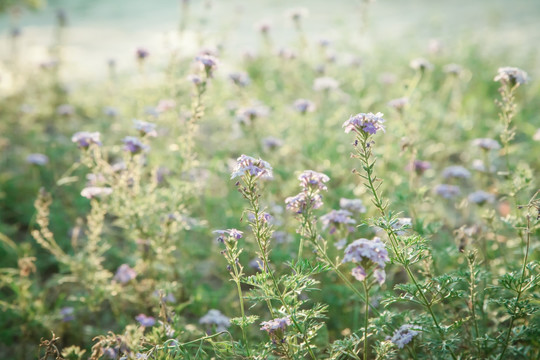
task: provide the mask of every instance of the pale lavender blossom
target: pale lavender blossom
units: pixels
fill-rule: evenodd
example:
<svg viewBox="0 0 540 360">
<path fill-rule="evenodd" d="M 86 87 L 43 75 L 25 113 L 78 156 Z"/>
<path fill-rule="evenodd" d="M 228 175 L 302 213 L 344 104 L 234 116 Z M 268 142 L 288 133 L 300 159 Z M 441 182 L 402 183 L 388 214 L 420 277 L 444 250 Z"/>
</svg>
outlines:
<svg viewBox="0 0 540 360">
<path fill-rule="evenodd" d="M 68 104 L 64 104 L 59 106 L 58 106 L 56 110 L 57 114 L 63 116 L 70 116 L 74 114 L 75 112 L 75 110 L 73 106 Z"/>
<path fill-rule="evenodd" d="M 339 82 L 333 78 L 329 77 L 319 77 L 314 80 L 313 90 L 318 91 L 324 91 L 335 90 L 339 88 Z"/>
<path fill-rule="evenodd" d="M 225 241 L 224 236 L 237 240 L 242 238 L 243 236 L 243 232 L 239 230 L 232 228 L 234 229 L 220 230 L 216 230 L 212 232 L 219 235 L 217 240 L 221 242 Z"/>
<path fill-rule="evenodd" d="M 149 327 L 153 326 L 156 322 L 154 318 L 141 313 L 142 314 L 137 315 L 135 319 L 139 322 L 141 326 L 145 327 Z"/>
<path fill-rule="evenodd" d="M 449 199 L 458 196 L 461 192 L 459 187 L 454 185 L 444 184 L 438 184 L 434 189 L 435 193 L 440 196 L 444 198 Z"/>
<path fill-rule="evenodd" d="M 367 275 L 365 270 L 362 266 L 358 266 L 354 268 L 353 269 L 351 273 L 353 277 L 359 281 L 364 281 Z"/>
<path fill-rule="evenodd" d="M 300 180 L 300 185 L 304 191 L 314 190 L 318 190 L 327 191 L 328 189 L 325 183 L 329 181 L 330 179 L 326 174 L 317 172 L 312 170 L 306 170 L 298 176 L 298 180 Z"/>
<path fill-rule="evenodd" d="M 91 132 L 81 131 L 83 132 L 78 132 L 73 135 L 71 139 L 72 141 L 73 142 L 78 144 L 79 148 L 88 148 L 91 144 L 95 144 L 96 145 L 101 146 L 100 137 L 100 133 L 98 132 Z"/>
<path fill-rule="evenodd" d="M 293 106 L 299 113 L 304 114 L 308 112 L 313 112 L 315 109 L 315 105 L 312 101 L 305 99 L 298 99 L 294 102 Z"/>
<path fill-rule="evenodd" d="M 301 192 L 295 196 L 286 198 L 285 201 L 287 209 L 293 212 L 298 214 L 302 213 L 309 207 L 313 209 L 318 209 L 323 205 L 322 198 L 320 194 L 313 194 L 310 198 L 306 192 Z"/>
<path fill-rule="evenodd" d="M 193 74 L 191 74 L 187 76 L 187 80 L 191 82 L 195 85 L 200 85 L 203 81 L 203 80 L 199 75 Z"/>
<path fill-rule="evenodd" d="M 267 137 L 261 140 L 264 148 L 267 150 L 274 150 L 282 146 L 283 146 L 283 142 L 281 139 L 274 137 Z"/>
<path fill-rule="evenodd" d="M 463 70 L 461 66 L 457 64 L 451 63 L 452 64 L 448 64 L 443 67 L 443 71 L 448 74 L 451 75 L 457 76 L 461 74 Z"/>
<path fill-rule="evenodd" d="M 442 175 L 445 179 L 454 178 L 458 178 L 465 179 L 470 178 L 471 174 L 469 170 L 468 170 L 462 166 L 456 165 L 452 166 L 450 166 L 443 169 Z"/>
<path fill-rule="evenodd" d="M 65 322 L 69 322 L 75 319 L 74 313 L 75 311 L 73 307 L 62 307 L 59 312 L 62 317 L 62 321 Z"/>
<path fill-rule="evenodd" d="M 296 59 L 297 55 L 293 50 L 286 48 L 281 48 L 278 52 L 277 56 L 278 55 L 281 58 L 287 60 L 291 60 Z"/>
<path fill-rule="evenodd" d="M 385 282 L 386 278 L 386 274 L 385 270 L 380 268 L 376 268 L 373 273 L 373 275 L 376 281 L 381 285 Z"/>
<path fill-rule="evenodd" d="M 356 240 L 347 246 L 344 257 L 342 261 L 343 263 L 347 262 L 360 263 L 367 261 L 374 263 L 379 268 L 384 269 L 388 261 L 390 261 L 385 245 L 380 238 L 376 237 L 372 240 L 370 240 L 363 238 Z"/>
<path fill-rule="evenodd" d="M 156 128 L 156 124 L 148 122 L 135 119 L 133 119 L 135 129 L 139 132 L 141 136 L 156 137 L 157 135 Z"/>
<path fill-rule="evenodd" d="M 218 64 L 218 62 L 217 58 L 211 55 L 206 54 L 202 54 L 204 55 L 197 56 L 195 60 L 199 63 L 201 67 L 205 72 L 208 78 L 211 78 L 213 75 L 213 71 L 217 68 Z"/>
<path fill-rule="evenodd" d="M 272 235 L 272 237 L 275 241 L 278 244 L 289 243 L 293 241 L 293 239 L 291 235 L 286 232 L 282 231 L 275 231 Z"/>
<path fill-rule="evenodd" d="M 524 71 L 518 68 L 514 67 L 502 67 L 498 69 L 498 74 L 495 76 L 494 81 L 498 81 L 504 84 L 509 84 L 513 86 L 525 84 L 527 83 L 529 79 L 528 74 Z"/>
<path fill-rule="evenodd" d="M 234 72 L 229 74 L 229 79 L 236 85 L 242 87 L 244 87 L 250 84 L 251 80 L 248 74 L 244 72 Z"/>
<path fill-rule="evenodd" d="M 124 150 L 129 152 L 133 154 L 137 154 L 150 148 L 149 147 L 149 146 L 142 143 L 139 138 L 131 136 L 126 136 L 123 140 L 124 146 Z"/>
<path fill-rule="evenodd" d="M 478 190 L 468 195 L 468 198 L 469 202 L 477 204 L 482 205 L 486 203 L 492 203 L 495 201 L 495 197 L 493 194 L 480 190 Z"/>
<path fill-rule="evenodd" d="M 297 22 L 299 21 L 303 18 L 307 17 L 309 13 L 307 9 L 305 8 L 295 8 L 287 11 L 286 16 L 292 19 L 293 21 Z"/>
<path fill-rule="evenodd" d="M 158 104 L 155 109 L 159 113 L 163 113 L 170 110 L 174 109 L 176 106 L 176 101 L 172 99 L 162 99 L 160 100 L 159 100 Z"/>
<path fill-rule="evenodd" d="M 412 341 L 413 337 L 419 335 L 423 327 L 416 325 L 406 324 L 401 326 L 398 330 L 396 330 L 391 340 L 398 348 L 402 349 L 406 345 Z"/>
<path fill-rule="evenodd" d="M 236 165 L 232 172 L 231 179 L 235 178 L 249 175 L 253 177 L 264 179 L 273 179 L 272 169 L 271 165 L 267 162 L 261 159 L 257 159 L 243 154 L 239 157 L 238 157 Z"/>
<path fill-rule="evenodd" d="M 237 119 L 246 124 L 250 124 L 250 123 L 258 118 L 266 117 L 269 113 L 269 108 L 261 104 L 255 104 L 255 105 L 248 107 L 241 108 L 237 110 Z"/>
<path fill-rule="evenodd" d="M 136 278 L 137 274 L 137 272 L 128 265 L 126 264 L 122 264 L 117 270 L 115 275 L 113 279 L 123 284 L 127 283 L 132 280 Z"/>
<path fill-rule="evenodd" d="M 98 197 L 107 196 L 113 193 L 113 189 L 108 187 L 103 187 L 91 186 L 89 187 L 85 187 L 81 192 L 81 196 L 86 197 L 84 198 L 92 199 Z"/>
<path fill-rule="evenodd" d="M 414 170 L 417 174 L 421 175 L 422 174 L 427 170 L 431 168 L 431 166 L 430 162 L 416 159 L 412 162 L 411 162 L 406 166 L 406 170 L 410 171 Z"/>
<path fill-rule="evenodd" d="M 389 101 L 387 105 L 401 112 L 409 103 L 409 98 L 407 97 L 402 97 L 400 98 L 394 99 L 390 101 Z"/>
<path fill-rule="evenodd" d="M 271 28 L 271 26 L 270 22 L 266 21 L 261 21 L 255 25 L 255 28 L 264 35 L 267 35 L 269 32 Z"/>
<path fill-rule="evenodd" d="M 37 153 L 33 153 L 35 154 L 29 154 L 26 158 L 26 162 L 30 164 L 41 166 L 43 166 L 47 164 L 49 160 L 47 156 L 43 154 Z"/>
<path fill-rule="evenodd" d="M 385 133 L 383 114 L 379 112 L 377 114 L 369 113 L 360 113 L 354 116 L 351 116 L 348 120 L 343 123 L 342 127 L 345 128 L 345 133 L 350 133 L 348 132 L 354 131 L 358 133 L 367 133 L 372 135 L 377 133 L 379 130 Z"/>
<path fill-rule="evenodd" d="M 416 70 L 424 71 L 428 70 L 432 70 L 434 66 L 429 61 L 424 58 L 417 58 L 410 61 L 410 67 Z"/>
<path fill-rule="evenodd" d="M 343 249 L 347 244 L 347 240 L 346 238 L 342 238 L 334 243 L 334 246 L 339 250 Z"/>
<path fill-rule="evenodd" d="M 330 226 L 330 234 L 334 233 L 340 225 L 356 224 L 355 220 L 351 218 L 352 213 L 346 210 L 340 209 L 342 210 L 332 210 L 331 212 L 324 215 L 319 218 L 322 224 L 322 228 L 325 229 Z"/>
<path fill-rule="evenodd" d="M 278 318 L 263 322 L 259 325 L 262 325 L 260 329 L 261 330 L 266 331 L 270 334 L 274 333 L 279 330 L 283 331 L 288 327 L 286 326 L 291 325 L 291 321 L 289 317 L 285 317 L 283 318 Z"/>
<path fill-rule="evenodd" d="M 117 117 L 119 113 L 118 109 L 114 108 L 116 107 L 107 106 L 103 108 L 103 113 L 107 116 L 113 118 Z"/>
<path fill-rule="evenodd" d="M 145 48 L 137 48 L 136 51 L 136 58 L 140 61 L 142 61 L 146 59 L 150 54 Z"/>
<path fill-rule="evenodd" d="M 497 150 L 501 148 L 501 146 L 498 141 L 490 138 L 478 138 L 474 140 L 473 140 L 472 144 L 479 147 L 484 150 Z"/>
<path fill-rule="evenodd" d="M 363 203 L 361 199 L 353 199 L 341 198 L 339 204 L 341 208 L 350 211 L 354 213 L 365 213 L 367 210 Z"/>
<path fill-rule="evenodd" d="M 495 172 L 496 168 L 494 165 L 489 166 L 489 170 L 486 169 L 485 162 L 481 159 L 475 159 L 472 161 L 471 168 L 474 170 L 481 172 L 485 172 L 487 171 L 491 173 Z"/>
<path fill-rule="evenodd" d="M 218 309 L 210 309 L 207 314 L 200 318 L 199 323 L 203 325 L 211 326 L 215 324 L 217 332 L 226 331 L 229 326 L 230 326 L 230 322 L 229 318 L 222 314 Z"/>
<path fill-rule="evenodd" d="M 397 80 L 397 76 L 395 74 L 387 72 L 380 74 L 379 80 L 382 84 L 386 85 L 390 85 L 394 84 Z"/>
</svg>

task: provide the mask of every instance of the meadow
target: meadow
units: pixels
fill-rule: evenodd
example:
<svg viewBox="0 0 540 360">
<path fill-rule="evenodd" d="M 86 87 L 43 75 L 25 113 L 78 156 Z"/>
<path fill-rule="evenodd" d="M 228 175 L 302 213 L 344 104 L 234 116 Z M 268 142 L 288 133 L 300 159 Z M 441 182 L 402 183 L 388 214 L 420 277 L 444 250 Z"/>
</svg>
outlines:
<svg viewBox="0 0 540 360">
<path fill-rule="evenodd" d="M 486 18 L 461 15 L 458 4 L 411 1 L 412 9 L 397 1 L 355 2 L 262 1 L 257 6 L 183 0 L 171 8 L 148 13 L 148 22 L 166 34 L 161 39 L 127 29 L 142 21 L 147 4 L 136 1 L 130 11 L 98 1 L 94 7 L 85 2 L 49 1 L 72 11 L 58 11 L 34 1 L 1 1 L 3 58 L 0 75 L 0 358 L 5 359 L 501 359 L 540 359 L 540 188 L 538 178 L 540 167 L 540 75 L 537 25 L 540 8 L 525 1 L 479 1 L 468 9 L 486 14 Z M 124 30 L 117 33 L 76 26 L 84 13 L 107 14 L 99 25 Z M 434 9 L 453 9 L 461 29 L 428 17 Z M 416 27 L 406 30 L 398 20 L 409 10 Z M 36 25 L 54 19 L 47 32 Z M 476 22 L 486 28 L 468 26 Z"/>
</svg>

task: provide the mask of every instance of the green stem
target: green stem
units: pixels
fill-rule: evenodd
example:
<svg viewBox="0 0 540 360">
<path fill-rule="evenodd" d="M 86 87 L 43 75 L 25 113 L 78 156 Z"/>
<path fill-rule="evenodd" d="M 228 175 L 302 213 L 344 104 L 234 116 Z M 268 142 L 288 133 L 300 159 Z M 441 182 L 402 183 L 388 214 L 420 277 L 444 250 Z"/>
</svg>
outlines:
<svg viewBox="0 0 540 360">
<path fill-rule="evenodd" d="M 365 312 L 364 333 L 364 345 L 363 360 L 367 360 L 367 339 L 368 335 L 369 317 L 369 293 L 367 281 L 367 275 L 363 282 L 364 291 L 365 295 Z"/>
</svg>

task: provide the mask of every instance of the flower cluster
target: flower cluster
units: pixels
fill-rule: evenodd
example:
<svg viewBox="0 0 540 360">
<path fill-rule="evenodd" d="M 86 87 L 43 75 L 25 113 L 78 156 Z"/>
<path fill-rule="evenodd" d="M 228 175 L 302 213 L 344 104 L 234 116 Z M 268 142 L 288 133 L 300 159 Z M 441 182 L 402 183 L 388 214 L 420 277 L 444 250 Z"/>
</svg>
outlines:
<svg viewBox="0 0 540 360">
<path fill-rule="evenodd" d="M 230 326 L 230 322 L 229 318 L 222 314 L 218 309 L 210 309 L 207 314 L 200 318 L 199 323 L 201 324 L 210 326 L 215 325 L 218 332 L 226 331 L 229 326 Z"/>
<path fill-rule="evenodd" d="M 143 151 L 148 149 L 149 147 L 141 142 L 139 138 L 131 136 L 127 136 L 123 139 L 124 145 L 124 150 L 129 152 L 133 154 L 137 154 L 142 152 Z"/>
<path fill-rule="evenodd" d="M 362 200 L 358 199 L 353 199 L 341 198 L 339 204 L 342 209 L 347 210 L 354 213 L 365 213 L 367 210 L 365 206 L 363 204 Z"/>
<path fill-rule="evenodd" d="M 37 153 L 33 154 L 31 154 L 27 156 L 26 161 L 27 163 L 35 165 L 43 166 L 47 164 L 49 160 L 47 156 L 43 154 Z"/>
<path fill-rule="evenodd" d="M 412 341 L 413 337 L 418 335 L 422 329 L 422 327 L 416 325 L 406 324 L 402 326 L 398 330 L 397 329 L 391 339 L 392 343 L 394 343 L 398 348 L 402 349 L 404 346 Z"/>
<path fill-rule="evenodd" d="M 479 147 L 484 150 L 488 151 L 489 150 L 497 150 L 501 148 L 501 146 L 498 141 L 495 140 L 490 138 L 478 138 L 474 140 L 473 140 L 472 144 Z"/>
<path fill-rule="evenodd" d="M 91 132 L 81 131 L 83 132 L 78 132 L 73 135 L 71 139 L 72 141 L 73 142 L 78 144 L 79 148 L 83 148 L 86 149 L 90 147 L 90 145 L 94 144 L 100 146 L 101 146 L 100 137 L 100 133 L 98 132 Z"/>
<path fill-rule="evenodd" d="M 250 176 L 263 179 L 273 179 L 272 169 L 271 165 L 267 162 L 261 159 L 257 159 L 243 154 L 237 158 L 237 163 L 232 172 L 231 179 L 244 176 Z"/>
<path fill-rule="evenodd" d="M 293 106 L 295 110 L 302 114 L 304 114 L 308 112 L 311 112 L 315 110 L 315 105 L 312 101 L 305 99 L 298 99 L 294 102 Z"/>
<path fill-rule="evenodd" d="M 386 276 L 384 269 L 388 261 L 390 261 L 385 245 L 378 237 L 377 237 L 372 240 L 364 239 L 364 238 L 356 240 L 354 242 L 347 246 L 344 257 L 342 261 L 343 263 L 347 262 L 360 263 L 352 272 L 352 274 L 357 280 L 362 281 L 366 278 L 367 274 L 365 269 L 374 266 L 374 271 L 373 273 L 378 283 L 380 284 L 384 283 Z"/>
<path fill-rule="evenodd" d="M 208 78 L 212 78 L 213 74 L 213 71 L 217 68 L 218 62 L 217 58 L 211 55 L 205 54 L 196 57 L 196 61 L 200 64 L 201 68 L 205 71 L 206 75 Z"/>
<path fill-rule="evenodd" d="M 331 212 L 324 215 L 319 218 L 322 224 L 323 230 L 330 226 L 330 233 L 333 234 L 337 229 L 340 225 L 345 224 L 343 225 L 350 224 L 354 224 L 357 222 L 349 216 L 353 214 L 346 210 L 341 209 L 339 210 L 332 210 Z"/>
<path fill-rule="evenodd" d="M 348 132 L 354 131 L 358 133 L 376 134 L 379 130 L 384 132 L 385 130 L 383 123 L 384 123 L 383 114 L 379 112 L 380 113 L 375 114 L 371 113 L 360 113 L 354 116 L 351 116 L 348 120 L 343 123 L 342 127 L 345 128 L 345 133 L 350 133 Z"/>
<path fill-rule="evenodd" d="M 482 205 L 486 203 L 492 203 L 495 201 L 495 197 L 493 194 L 480 190 L 478 190 L 468 195 L 468 198 L 469 202 L 474 203 L 480 205 Z"/>
<path fill-rule="evenodd" d="M 115 273 L 114 280 L 115 280 L 123 284 L 127 283 L 132 280 L 136 278 L 137 274 L 137 272 L 128 265 L 126 264 L 122 264 L 117 270 L 116 275 Z"/>
<path fill-rule="evenodd" d="M 304 212 L 307 208 L 316 209 L 322 207 L 322 196 L 318 193 L 323 190 L 327 192 L 327 186 L 324 184 L 331 179 L 326 175 L 312 170 L 307 170 L 300 174 L 298 178 L 303 191 L 295 196 L 286 198 L 285 202 L 287 208 L 295 213 L 300 214 Z"/>
<path fill-rule="evenodd" d="M 145 327 L 149 327 L 153 326 L 156 322 L 154 318 L 141 313 L 142 314 L 137 315 L 135 319 L 139 322 L 141 326 Z"/>
<path fill-rule="evenodd" d="M 314 80 L 313 90 L 318 91 L 326 91 L 335 90 L 339 88 L 339 82 L 333 78 L 329 77 L 319 77 Z"/>
<path fill-rule="evenodd" d="M 235 239 L 237 240 L 242 238 L 243 236 L 243 232 L 239 230 L 235 229 L 229 229 L 225 230 L 216 230 L 212 233 L 219 234 L 218 239 L 218 241 L 222 242 L 225 240 L 224 236 L 226 236 L 229 238 Z"/>
<path fill-rule="evenodd" d="M 89 187 L 85 187 L 81 192 L 81 196 L 82 196 L 88 199 L 92 199 L 98 197 L 106 196 L 112 194 L 113 191 L 112 188 L 107 187 L 103 187 L 91 186 Z"/>
<path fill-rule="evenodd" d="M 236 85 L 242 87 L 249 85 L 251 81 L 249 76 L 247 73 L 243 72 L 234 72 L 230 74 L 229 73 L 229 77 L 232 82 Z"/>
<path fill-rule="evenodd" d="M 454 165 L 456 166 L 451 166 L 447 167 L 443 170 L 442 175 L 445 179 L 452 178 L 457 178 L 466 179 L 471 177 L 471 175 L 470 171 L 463 167 L 458 165 Z"/>
<path fill-rule="evenodd" d="M 291 211 L 298 214 L 303 213 L 308 207 L 314 209 L 318 209 L 323 205 L 322 198 L 320 194 L 314 194 L 310 196 L 305 192 L 301 192 L 295 196 L 289 197 L 285 199 L 286 208 Z"/>
<path fill-rule="evenodd" d="M 156 124 L 139 120 L 135 119 L 133 120 L 135 129 L 139 132 L 141 136 L 156 137 L 157 135 L 156 128 Z"/>
<path fill-rule="evenodd" d="M 328 191 L 327 186 L 324 184 L 331 179 L 326 175 L 312 170 L 307 170 L 298 176 L 298 180 L 300 180 L 300 185 L 304 191 L 313 190 L 321 190 Z"/>
<path fill-rule="evenodd" d="M 291 321 L 289 317 L 285 317 L 283 318 L 278 318 L 268 321 L 263 322 L 262 321 L 260 330 L 266 331 L 270 334 L 271 334 L 279 330 L 280 330 L 284 331 L 288 325 L 291 325 Z"/>
<path fill-rule="evenodd" d="M 459 195 L 460 193 L 460 189 L 458 186 L 446 184 L 438 184 L 434 189 L 435 193 L 440 196 L 446 199 L 449 199 Z"/>
<path fill-rule="evenodd" d="M 504 84 L 509 84 L 512 86 L 526 84 L 529 78 L 527 73 L 519 68 L 513 67 L 502 67 L 498 69 L 498 74 L 495 76 L 494 81 L 498 81 Z"/>
</svg>

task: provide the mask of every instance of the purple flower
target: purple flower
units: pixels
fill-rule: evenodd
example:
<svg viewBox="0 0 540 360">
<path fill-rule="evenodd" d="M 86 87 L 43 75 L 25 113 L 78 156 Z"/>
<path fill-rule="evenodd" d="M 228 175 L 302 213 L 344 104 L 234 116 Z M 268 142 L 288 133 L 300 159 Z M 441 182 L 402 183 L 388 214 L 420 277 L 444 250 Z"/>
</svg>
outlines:
<svg viewBox="0 0 540 360">
<path fill-rule="evenodd" d="M 404 346 L 412 341 L 413 337 L 418 335 L 422 329 L 422 327 L 417 325 L 406 324 L 401 326 L 398 330 L 396 330 L 391 340 L 394 344 L 398 346 L 401 350 Z"/>
<path fill-rule="evenodd" d="M 444 198 L 449 199 L 459 195 L 460 193 L 460 188 L 457 186 L 445 184 L 440 184 L 436 186 L 434 190 L 436 194 Z"/>
<path fill-rule="evenodd" d="M 473 140 L 472 144 L 479 147 L 484 150 L 488 151 L 489 150 L 497 150 L 501 148 L 501 146 L 498 141 L 495 140 L 490 138 L 478 138 L 474 140 Z"/>
<path fill-rule="evenodd" d="M 457 64 L 452 63 L 444 66 L 443 71 L 448 74 L 451 75 L 457 76 L 461 74 L 463 70 L 461 66 Z"/>
<path fill-rule="evenodd" d="M 242 154 L 238 159 L 235 167 L 232 172 L 231 179 L 248 175 L 253 177 L 265 179 L 272 179 L 273 175 L 272 172 L 272 168 L 269 163 L 261 159 L 256 159 L 252 157 Z"/>
<path fill-rule="evenodd" d="M 73 106 L 68 104 L 64 104 L 57 107 L 57 114 L 61 115 L 62 116 L 70 116 L 74 114 L 75 112 L 75 110 Z"/>
<path fill-rule="evenodd" d="M 246 124 L 250 124 L 254 120 L 258 118 L 264 117 L 268 116 L 269 111 L 268 107 L 261 104 L 256 104 L 253 106 L 237 109 L 237 117 L 239 121 Z"/>
<path fill-rule="evenodd" d="M 230 322 L 229 318 L 222 314 L 219 310 L 210 309 L 207 314 L 200 318 L 199 323 L 205 325 L 215 325 L 218 332 L 226 331 L 229 326 L 230 326 Z"/>
<path fill-rule="evenodd" d="M 294 102 L 293 106 L 299 113 L 304 114 L 308 112 L 313 112 L 315 109 L 315 105 L 312 101 L 305 99 L 298 99 Z"/>
<path fill-rule="evenodd" d="M 259 31 L 264 35 L 267 35 L 271 28 L 271 24 L 267 21 L 262 21 L 255 25 L 255 28 Z"/>
<path fill-rule="evenodd" d="M 430 162 L 426 161 L 418 160 L 414 160 L 413 162 L 408 164 L 406 168 L 409 171 L 414 170 L 417 174 L 422 174 L 427 170 L 431 168 L 431 166 Z"/>
<path fill-rule="evenodd" d="M 273 137 L 267 137 L 263 139 L 262 138 L 262 143 L 265 149 L 270 150 L 274 150 L 282 146 L 283 146 L 283 142 L 281 139 Z"/>
<path fill-rule="evenodd" d="M 388 106 L 389 106 L 397 110 L 398 111 L 402 111 L 409 103 L 409 98 L 407 97 L 404 97 L 400 98 L 394 99 L 388 102 Z"/>
<path fill-rule="evenodd" d="M 285 198 L 286 208 L 295 213 L 299 214 L 304 212 L 308 206 L 313 209 L 319 209 L 323 204 L 321 195 L 317 193 L 312 195 L 312 197 L 308 197 L 308 195 L 306 192 L 302 192 L 297 195 L 292 197 Z"/>
<path fill-rule="evenodd" d="M 376 281 L 381 285 L 385 282 L 386 278 L 386 274 L 385 270 L 380 268 L 376 268 L 373 273 L 374 276 Z"/>
<path fill-rule="evenodd" d="M 149 146 L 146 145 L 141 142 L 139 138 L 131 136 L 126 136 L 123 140 L 124 146 L 124 150 L 129 152 L 133 154 L 137 154 L 145 150 L 149 149 Z"/>
<path fill-rule="evenodd" d="M 83 132 L 78 132 L 73 135 L 71 141 L 78 144 L 79 148 L 83 148 L 87 149 L 91 144 L 95 144 L 99 146 L 101 146 L 100 137 L 100 133 L 98 132 L 91 132 L 81 131 Z"/>
<path fill-rule="evenodd" d="M 263 322 L 262 321 L 260 330 L 266 331 L 270 334 L 271 334 L 279 330 L 280 330 L 284 331 L 288 325 L 291 325 L 291 321 L 288 316 L 283 318 L 278 318 L 268 321 Z"/>
<path fill-rule="evenodd" d="M 364 281 L 367 275 L 365 270 L 362 266 L 358 266 L 354 268 L 353 269 L 351 273 L 358 281 Z"/>
<path fill-rule="evenodd" d="M 146 59 L 149 55 L 149 53 L 146 49 L 142 48 L 138 48 L 136 51 L 136 55 L 137 59 L 141 61 Z"/>
<path fill-rule="evenodd" d="M 106 187 L 88 186 L 90 187 L 85 187 L 81 192 L 81 196 L 82 196 L 88 199 L 92 199 L 98 197 L 107 196 L 111 194 L 112 194 L 113 190 L 112 188 Z"/>
<path fill-rule="evenodd" d="M 334 90 L 338 88 L 339 86 L 339 82 L 333 78 L 329 77 L 319 77 L 314 80 L 313 90 L 318 91 L 325 91 Z"/>
<path fill-rule="evenodd" d="M 470 178 L 471 174 L 467 169 L 462 166 L 456 165 L 455 166 L 451 166 L 447 167 L 443 170 L 442 175 L 445 179 L 452 178 L 458 178 L 465 179 Z"/>
<path fill-rule="evenodd" d="M 133 119 L 135 129 L 139 132 L 141 136 L 157 137 L 156 127 L 156 124 L 148 122 L 135 119 Z"/>
<path fill-rule="evenodd" d="M 472 193 L 468 195 L 468 198 L 469 202 L 474 203 L 480 205 L 482 205 L 486 203 L 492 203 L 495 201 L 495 197 L 493 194 L 480 190 L 477 191 Z"/>
<path fill-rule="evenodd" d="M 347 210 L 354 213 L 365 213 L 367 210 L 365 206 L 363 204 L 362 200 L 358 199 L 351 199 L 341 198 L 339 203 L 341 208 L 345 210 Z"/>
<path fill-rule="evenodd" d="M 365 260 L 372 262 L 379 268 L 383 269 L 388 261 L 390 261 L 385 245 L 378 237 L 377 237 L 372 240 L 362 238 L 354 241 L 354 242 L 347 246 L 344 257 L 342 261 L 343 263 L 348 262 L 361 263 Z"/>
<path fill-rule="evenodd" d="M 155 320 L 154 318 L 141 313 L 142 314 L 137 315 L 135 319 L 139 322 L 141 326 L 146 327 L 150 327 L 154 325 L 156 321 Z"/>
<path fill-rule="evenodd" d="M 202 83 L 203 82 L 202 78 L 199 75 L 193 74 L 187 76 L 187 80 L 191 82 L 195 85 L 198 85 Z"/>
<path fill-rule="evenodd" d="M 350 133 L 348 132 L 354 131 L 359 133 L 364 132 L 372 135 L 381 129 L 384 133 L 385 129 L 383 125 L 384 119 L 382 118 L 383 114 L 379 112 L 380 113 L 375 114 L 371 113 L 360 113 L 356 115 L 351 117 L 343 123 L 342 127 L 345 128 L 345 133 Z"/>
<path fill-rule="evenodd" d="M 312 170 L 306 170 L 298 176 L 298 180 L 300 180 L 300 185 L 304 191 L 314 190 L 316 191 L 321 190 L 328 191 L 327 186 L 324 184 L 330 180 L 330 179 L 326 174 L 317 172 Z"/>
<path fill-rule="evenodd" d="M 159 113 L 162 113 L 171 110 L 175 108 L 176 104 L 175 100 L 171 99 L 161 99 L 156 107 L 156 111 Z"/>
<path fill-rule="evenodd" d="M 69 322 L 75 319 L 74 314 L 74 308 L 72 307 L 62 307 L 59 312 L 62 317 L 62 321 L 65 322 Z"/>
<path fill-rule="evenodd" d="M 244 72 L 234 72 L 230 74 L 229 75 L 229 79 L 236 85 L 242 87 L 249 85 L 251 81 L 248 74 Z"/>
<path fill-rule="evenodd" d="M 204 55 L 197 56 L 195 60 L 199 63 L 201 67 L 205 72 L 208 78 L 211 78 L 213 75 L 213 71 L 217 68 L 218 62 L 217 58 L 211 55 L 206 54 L 202 54 Z"/>
<path fill-rule="evenodd" d="M 319 218 L 322 224 L 323 229 L 326 229 L 331 224 L 330 232 L 331 234 L 335 232 L 337 228 L 341 224 L 354 224 L 357 222 L 349 216 L 353 214 L 346 210 L 332 210 L 331 212 L 324 215 Z"/>
<path fill-rule="evenodd" d="M 229 229 L 225 230 L 216 230 L 212 232 L 219 235 L 218 240 L 222 241 L 224 240 L 223 236 L 225 235 L 229 238 L 237 240 L 242 238 L 243 236 L 243 232 L 236 229 Z"/>
<path fill-rule="evenodd" d="M 117 270 L 116 275 L 115 273 L 114 280 L 115 280 L 123 284 L 127 283 L 132 280 L 136 278 L 137 274 L 136 271 L 126 264 L 122 264 Z"/>
<path fill-rule="evenodd" d="M 494 77 L 494 81 L 498 81 L 504 84 L 509 84 L 512 86 L 526 84 L 529 79 L 528 74 L 524 71 L 518 68 L 514 67 L 502 67 L 498 69 L 498 75 Z"/>
<path fill-rule="evenodd" d="M 103 108 L 103 113 L 107 116 L 114 118 L 118 116 L 119 112 L 116 108 L 109 106 L 107 106 Z"/>
<path fill-rule="evenodd" d="M 49 160 L 47 156 L 43 154 L 35 153 L 36 154 L 31 154 L 27 156 L 26 161 L 27 163 L 40 166 L 43 166 L 47 164 Z"/>
</svg>

